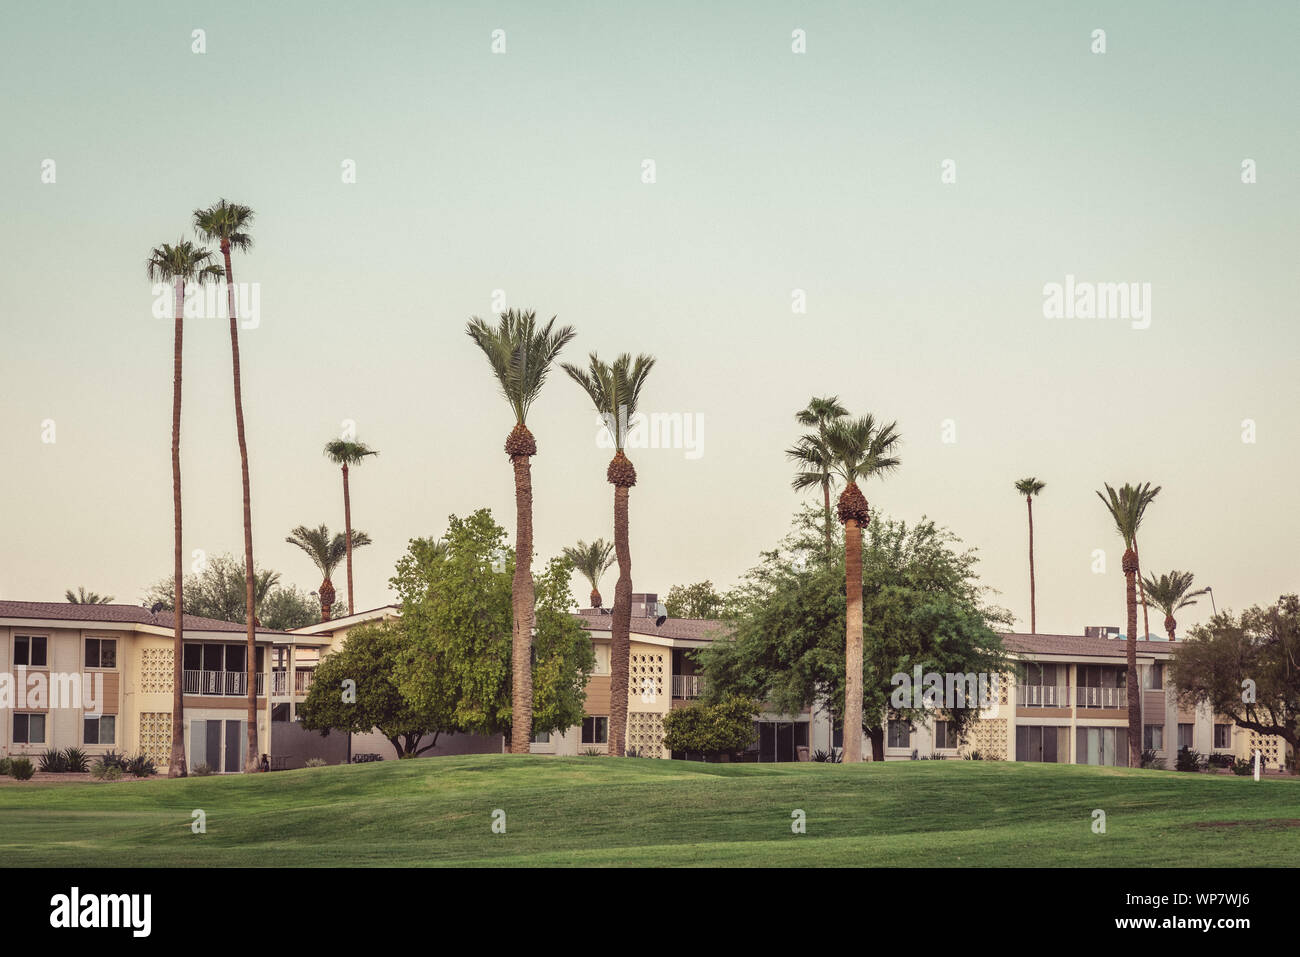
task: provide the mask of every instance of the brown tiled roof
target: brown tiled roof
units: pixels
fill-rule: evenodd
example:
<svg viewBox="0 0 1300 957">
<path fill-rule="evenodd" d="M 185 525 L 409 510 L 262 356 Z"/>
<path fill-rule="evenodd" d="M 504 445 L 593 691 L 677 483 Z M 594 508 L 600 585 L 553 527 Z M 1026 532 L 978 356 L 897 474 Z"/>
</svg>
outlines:
<svg viewBox="0 0 1300 957">
<path fill-rule="evenodd" d="M 1034 654 L 1087 656 L 1124 658 L 1127 654 L 1128 641 L 1124 640 L 1068 635 L 1019 634 L 1006 633 L 1001 635 L 1005 647 L 1008 651 Z M 1137 654 L 1169 655 L 1172 651 L 1175 643 L 1140 640 L 1136 642 Z"/>
<path fill-rule="evenodd" d="M 635 634 L 659 635 L 671 639 L 696 640 L 709 640 L 725 635 L 728 629 L 727 623 L 718 620 L 704 619 L 669 618 L 660 626 L 656 626 L 656 618 L 631 616 L 631 631 Z M 610 631 L 612 616 L 592 613 L 588 609 L 576 616 L 585 629 L 593 631 Z"/>
<path fill-rule="evenodd" d="M 140 624 L 169 629 L 174 628 L 174 612 L 162 611 L 155 615 L 149 609 L 140 606 L 119 604 L 79 604 L 68 602 L 29 602 L 0 600 L 0 618 L 55 620 L 74 622 Z M 245 633 L 246 624 L 213 619 L 185 614 L 183 618 L 183 628 L 187 631 L 207 631 Z M 284 634 L 286 633 L 258 627 L 258 634 Z"/>
</svg>

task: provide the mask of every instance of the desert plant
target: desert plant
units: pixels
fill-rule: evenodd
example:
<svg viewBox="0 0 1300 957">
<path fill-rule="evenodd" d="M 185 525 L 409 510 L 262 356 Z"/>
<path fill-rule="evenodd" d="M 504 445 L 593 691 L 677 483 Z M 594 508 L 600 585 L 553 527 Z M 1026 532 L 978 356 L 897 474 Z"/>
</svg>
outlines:
<svg viewBox="0 0 1300 957">
<path fill-rule="evenodd" d="M 833 748 L 830 750 L 818 749 L 813 752 L 812 759 L 814 762 L 825 763 L 842 763 L 843 757 L 842 751 Z"/>
<path fill-rule="evenodd" d="M 209 776 L 214 773 L 214 769 L 209 765 L 205 763 L 202 763 L 190 769 L 190 774 L 193 776 Z"/>
<path fill-rule="evenodd" d="M 1203 769 L 1204 765 L 1203 757 L 1197 751 L 1187 748 L 1182 748 L 1177 754 L 1175 765 L 1177 771 L 1195 772 Z"/>
<path fill-rule="evenodd" d="M 352 763 L 357 764 L 374 762 L 383 760 L 382 755 L 375 753 L 359 753 L 352 756 Z"/>
<path fill-rule="evenodd" d="M 87 754 L 79 748 L 73 747 L 69 747 L 62 751 L 67 765 L 66 771 L 73 773 L 84 773 L 88 770 L 89 764 L 89 760 Z"/>
<path fill-rule="evenodd" d="M 605 756 L 605 752 L 600 751 L 599 749 L 591 748 L 587 748 L 582 752 L 582 756 L 595 757 Z"/>
<path fill-rule="evenodd" d="M 30 779 L 35 772 L 35 768 L 30 760 L 24 757 L 10 759 L 10 767 L 9 772 L 11 776 L 20 781 L 24 781 Z"/>
<path fill-rule="evenodd" d="M 126 770 L 128 760 L 127 756 L 115 751 L 109 751 L 100 757 L 100 761 L 107 767 L 115 767 L 121 770 Z"/>
<path fill-rule="evenodd" d="M 7 776 L 10 774 L 11 768 L 11 758 L 5 757 L 0 759 L 0 775 Z"/>
<path fill-rule="evenodd" d="M 62 751 L 55 749 L 49 749 L 42 753 L 39 759 L 39 770 L 46 773 L 65 773 L 68 769 L 67 761 Z"/>
<path fill-rule="evenodd" d="M 1156 749 L 1145 749 L 1141 751 L 1140 760 L 1140 767 L 1146 769 L 1166 770 L 1165 759 L 1157 757 Z"/>
<path fill-rule="evenodd" d="M 1233 761 L 1231 768 L 1234 774 L 1240 776 L 1251 776 L 1253 773 L 1253 762 L 1249 759 L 1238 758 Z"/>
<path fill-rule="evenodd" d="M 1206 761 L 1207 767 L 1222 768 L 1231 768 L 1234 762 L 1234 756 L 1226 753 L 1213 753 L 1207 756 Z"/>
<path fill-rule="evenodd" d="M 314 758 L 305 759 L 304 764 L 304 768 L 313 768 L 324 767 L 328 765 L 327 761 L 321 758 Z"/>
<path fill-rule="evenodd" d="M 124 770 L 135 777 L 140 778 L 155 775 L 157 771 L 155 766 L 151 759 L 142 754 L 125 760 Z"/>
</svg>

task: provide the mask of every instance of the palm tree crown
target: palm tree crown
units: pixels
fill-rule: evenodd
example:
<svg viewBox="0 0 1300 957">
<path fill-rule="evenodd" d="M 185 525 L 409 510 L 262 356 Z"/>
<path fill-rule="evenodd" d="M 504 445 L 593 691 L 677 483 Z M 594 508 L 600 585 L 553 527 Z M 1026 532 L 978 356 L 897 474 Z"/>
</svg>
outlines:
<svg viewBox="0 0 1300 957">
<path fill-rule="evenodd" d="M 1015 483 L 1016 490 L 1021 494 L 1027 496 L 1037 496 L 1045 487 L 1045 483 L 1033 477 L 1029 477 L 1020 480 Z"/>
<path fill-rule="evenodd" d="M 602 576 L 614 563 L 614 544 L 601 539 L 597 539 L 589 544 L 580 540 L 576 546 L 563 548 L 563 553 L 573 564 L 575 568 L 590 582 L 592 590 L 593 607 L 598 607 L 599 591 L 599 582 Z"/>
<path fill-rule="evenodd" d="M 88 604 L 92 605 L 99 604 L 110 604 L 114 601 L 114 596 L 101 596 L 94 592 L 87 592 L 83 586 L 79 586 L 76 593 L 69 589 L 65 591 L 66 600 L 70 603 L 77 604 Z"/>
<path fill-rule="evenodd" d="M 1149 482 L 1138 486 L 1126 483 L 1118 492 L 1108 484 L 1104 484 L 1106 496 L 1099 491 L 1095 492 L 1106 506 L 1127 549 L 1132 550 L 1146 508 L 1160 491 L 1161 487 L 1152 488 Z"/>
<path fill-rule="evenodd" d="M 292 530 L 286 541 L 299 547 L 308 555 L 321 571 L 327 580 L 346 556 L 347 538 L 342 532 L 334 534 L 332 538 L 326 525 L 322 524 L 316 529 L 301 525 Z M 367 534 L 359 530 L 353 530 L 351 543 L 353 548 L 358 548 L 372 543 Z"/>
<path fill-rule="evenodd" d="M 244 252 L 252 247 L 253 241 L 248 229 L 252 224 L 255 214 L 250 207 L 230 202 L 222 198 L 214 205 L 204 209 L 195 209 L 192 215 L 195 229 L 206 241 L 220 243 L 223 251 L 228 248 Z"/>
<path fill-rule="evenodd" d="M 213 252 L 182 238 L 174 245 L 164 243 L 153 249 L 146 264 L 147 277 L 154 282 L 172 282 L 179 279 L 184 282 L 216 280 L 225 276 L 224 267 L 212 263 Z"/>
<path fill-rule="evenodd" d="M 326 444 L 324 448 L 324 454 L 336 464 L 343 466 L 349 466 L 359 464 L 366 457 L 379 455 L 378 451 L 370 448 L 364 443 L 341 440 L 335 440 Z"/>
<path fill-rule="evenodd" d="M 614 438 L 616 452 L 624 452 L 627 426 L 637 411 L 641 392 L 647 378 L 656 361 L 653 356 L 641 354 L 634 358 L 628 353 L 621 354 L 611 363 L 606 363 L 593 351 L 589 356 L 589 364 L 586 370 L 572 363 L 561 364 L 564 370 L 588 395 L 598 413 L 602 415 Z"/>
<path fill-rule="evenodd" d="M 857 518 L 864 527 L 868 520 L 866 501 L 857 483 L 874 475 L 890 473 L 899 466 L 901 460 L 894 454 L 901 441 L 896 422 L 879 424 L 870 413 L 855 419 L 837 422 L 828 429 L 826 437 L 827 446 L 833 456 L 832 470 L 846 484 L 838 504 L 839 519 L 843 522 L 850 518 Z"/>
<path fill-rule="evenodd" d="M 555 316 L 539 327 L 534 310 L 522 311 L 512 309 L 500 315 L 496 327 L 477 317 L 472 317 L 465 330 L 487 357 L 504 396 L 515 414 L 516 427 L 507 443 L 507 452 L 512 455 L 532 455 L 537 450 L 526 427 L 527 412 L 538 396 L 553 363 L 561 350 L 576 334 L 570 325 L 555 329 Z"/>
<path fill-rule="evenodd" d="M 1194 579 L 1193 573 L 1174 570 L 1159 577 L 1144 576 L 1145 591 L 1151 602 L 1165 614 L 1165 626 L 1170 635 L 1170 640 L 1174 640 L 1173 633 L 1176 626 L 1175 615 L 1179 610 L 1196 604 L 1196 597 L 1207 594 L 1210 589 L 1204 588 L 1193 591 L 1192 587 Z"/>
</svg>

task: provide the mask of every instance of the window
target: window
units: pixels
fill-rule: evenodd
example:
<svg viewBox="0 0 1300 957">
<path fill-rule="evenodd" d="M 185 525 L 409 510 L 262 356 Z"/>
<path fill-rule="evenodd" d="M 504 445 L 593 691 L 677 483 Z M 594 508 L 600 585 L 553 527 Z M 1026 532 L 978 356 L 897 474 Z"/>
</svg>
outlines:
<svg viewBox="0 0 1300 957">
<path fill-rule="evenodd" d="M 956 749 L 959 744 L 959 737 L 952 722 L 946 721 L 935 721 L 935 749 Z"/>
<path fill-rule="evenodd" d="M 891 719 L 888 723 L 888 733 L 887 746 L 893 748 L 910 748 L 910 734 L 911 730 L 910 723 L 906 721 Z"/>
<path fill-rule="evenodd" d="M 115 743 L 115 716 L 105 715 L 97 718 L 93 717 L 85 717 L 83 723 L 83 743 L 89 745 L 111 745 Z"/>
<path fill-rule="evenodd" d="M 595 675 L 607 675 L 611 674 L 610 659 L 611 646 L 606 643 L 594 643 L 595 663 L 594 669 L 592 673 Z"/>
<path fill-rule="evenodd" d="M 85 642 L 85 667 L 109 669 L 116 667 L 116 639 L 101 639 L 87 638 Z"/>
<path fill-rule="evenodd" d="M 1215 723 L 1213 731 L 1213 747 L 1216 749 L 1227 749 L 1231 747 L 1231 724 L 1221 724 Z"/>
<path fill-rule="evenodd" d="M 1077 727 L 1075 764 L 1083 764 L 1113 766 L 1123 766 L 1127 764 L 1127 730 L 1123 728 Z"/>
<path fill-rule="evenodd" d="M 1019 726 L 1016 730 L 1016 761 L 1055 763 L 1069 763 L 1069 728 L 1064 726 Z"/>
<path fill-rule="evenodd" d="M 42 714 L 31 714 L 15 713 L 13 723 L 13 744 L 45 744 L 45 734 L 46 716 Z"/>
<path fill-rule="evenodd" d="M 1151 750 L 1163 750 L 1164 746 L 1164 725 L 1145 725 L 1143 743 L 1144 749 Z"/>
<path fill-rule="evenodd" d="M 1178 726 L 1178 745 L 1180 750 L 1185 749 L 1190 750 L 1193 746 L 1193 740 L 1194 728 L 1193 724 L 1187 723 L 1180 723 Z"/>
<path fill-rule="evenodd" d="M 1143 681 L 1143 688 L 1150 690 L 1163 690 L 1164 667 L 1164 663 L 1160 662 L 1155 662 L 1143 670 L 1144 683 Z"/>
<path fill-rule="evenodd" d="M 32 667 L 47 667 L 47 636 L 15 636 L 14 664 Z"/>
<path fill-rule="evenodd" d="M 550 743 L 550 732 L 539 732 L 532 735 L 531 742 L 535 744 L 546 744 Z"/>
<path fill-rule="evenodd" d="M 586 744 L 608 744 L 608 716 L 590 716 L 583 719 L 581 743 Z"/>
</svg>

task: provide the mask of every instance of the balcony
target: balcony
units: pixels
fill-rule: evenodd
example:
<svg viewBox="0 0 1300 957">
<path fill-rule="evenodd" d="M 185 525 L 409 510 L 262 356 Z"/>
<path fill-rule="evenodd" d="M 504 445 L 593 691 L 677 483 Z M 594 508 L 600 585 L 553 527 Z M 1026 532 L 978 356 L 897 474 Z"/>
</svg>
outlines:
<svg viewBox="0 0 1300 957">
<path fill-rule="evenodd" d="M 677 699 L 696 699 L 700 698 L 701 680 L 700 675 L 673 675 L 671 681 L 672 698 Z"/>
<path fill-rule="evenodd" d="M 1078 707 L 1083 708 L 1123 709 L 1127 707 L 1127 688 L 1097 687 L 1076 687 L 1076 703 Z"/>
<path fill-rule="evenodd" d="M 305 696 L 311 687 L 314 676 L 314 670 L 299 670 L 293 674 L 293 696 L 298 697 Z M 289 697 L 289 674 L 284 670 L 273 670 L 272 679 L 273 697 Z"/>
<path fill-rule="evenodd" d="M 248 692 L 247 672 L 238 672 L 195 670 L 183 670 L 183 693 L 189 695 L 246 697 Z M 261 696 L 265 694 L 265 682 L 263 673 L 257 673 L 256 678 L 257 695 Z"/>
<path fill-rule="evenodd" d="M 1021 707 L 1058 708 L 1070 708 L 1068 686 L 1042 685 L 1017 685 L 1017 705 Z"/>
</svg>

